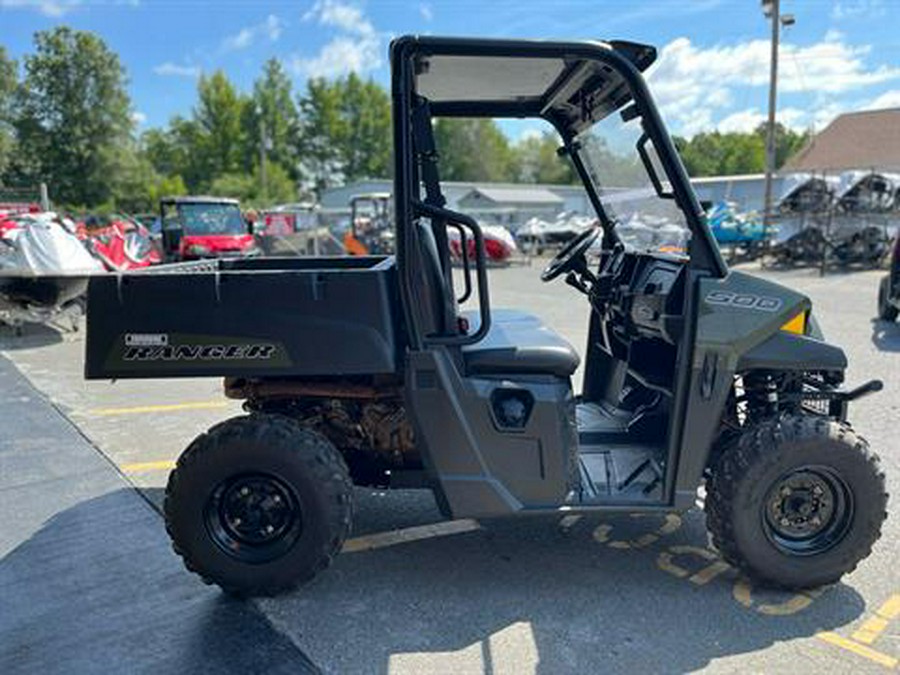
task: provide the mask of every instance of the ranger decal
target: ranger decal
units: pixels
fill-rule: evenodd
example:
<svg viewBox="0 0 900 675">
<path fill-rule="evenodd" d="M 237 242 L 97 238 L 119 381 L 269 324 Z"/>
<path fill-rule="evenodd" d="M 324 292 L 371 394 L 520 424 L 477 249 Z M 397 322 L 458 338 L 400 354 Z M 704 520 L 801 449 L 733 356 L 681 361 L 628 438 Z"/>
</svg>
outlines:
<svg viewBox="0 0 900 675">
<path fill-rule="evenodd" d="M 123 356 L 124 361 L 206 361 L 229 360 L 267 360 L 272 358 L 276 351 L 276 346 L 272 344 L 260 343 L 262 344 L 242 344 L 224 345 L 220 344 L 200 345 L 129 346 L 127 347 Z"/>
</svg>

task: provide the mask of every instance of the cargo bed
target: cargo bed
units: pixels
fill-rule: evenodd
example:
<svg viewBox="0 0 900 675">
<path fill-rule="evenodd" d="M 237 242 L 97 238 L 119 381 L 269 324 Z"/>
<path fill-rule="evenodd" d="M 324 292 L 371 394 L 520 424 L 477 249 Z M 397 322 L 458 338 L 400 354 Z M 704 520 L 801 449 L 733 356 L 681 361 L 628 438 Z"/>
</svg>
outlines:
<svg viewBox="0 0 900 675">
<path fill-rule="evenodd" d="M 159 266 L 133 272 L 92 277 L 88 286 L 87 335 L 85 376 L 89 379 L 208 376 L 293 376 L 394 374 L 398 369 L 399 311 L 395 265 L 392 256 L 272 258 L 218 259 Z"/>
</svg>

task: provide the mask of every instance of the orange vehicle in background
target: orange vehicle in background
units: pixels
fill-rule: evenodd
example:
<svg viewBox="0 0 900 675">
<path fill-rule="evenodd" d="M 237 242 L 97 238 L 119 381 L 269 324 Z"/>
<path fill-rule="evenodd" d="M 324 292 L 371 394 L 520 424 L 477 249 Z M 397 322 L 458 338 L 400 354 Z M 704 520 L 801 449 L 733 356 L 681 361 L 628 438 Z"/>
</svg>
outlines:
<svg viewBox="0 0 900 675">
<path fill-rule="evenodd" d="M 351 215 L 350 225 L 343 238 L 343 244 L 347 255 L 360 256 L 375 254 L 394 254 L 394 234 L 392 221 L 393 213 L 391 194 L 387 192 L 356 194 L 350 200 Z"/>
</svg>

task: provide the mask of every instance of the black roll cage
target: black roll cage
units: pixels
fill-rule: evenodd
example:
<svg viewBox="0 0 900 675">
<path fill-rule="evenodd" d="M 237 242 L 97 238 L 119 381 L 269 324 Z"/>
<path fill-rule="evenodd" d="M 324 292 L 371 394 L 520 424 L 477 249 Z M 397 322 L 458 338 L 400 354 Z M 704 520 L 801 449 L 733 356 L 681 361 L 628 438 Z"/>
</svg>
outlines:
<svg viewBox="0 0 900 675">
<path fill-rule="evenodd" d="M 417 215 L 428 215 L 420 200 L 420 178 L 413 138 L 413 111 L 422 104 L 415 85 L 416 66 L 422 58 L 434 56 L 464 56 L 557 58 L 566 61 L 577 59 L 605 64 L 620 76 L 631 91 L 632 114 L 641 117 L 644 133 L 641 143 L 652 142 L 663 170 L 671 186 L 671 192 L 661 196 L 673 198 L 683 213 L 691 233 L 689 248 L 690 267 L 701 274 L 722 278 L 727 274 L 727 268 L 705 220 L 704 212 L 692 189 L 687 174 L 641 73 L 655 58 L 655 50 L 648 46 L 625 42 L 566 42 L 405 36 L 392 41 L 390 52 L 391 63 L 394 148 L 394 184 L 397 254 L 397 262 L 401 277 L 401 292 L 408 326 L 415 326 L 410 310 L 409 286 L 411 282 L 408 260 L 412 241 L 411 221 Z M 563 140 L 564 150 L 571 158 L 604 230 L 604 243 L 617 241 L 614 224 L 608 217 L 585 167 L 572 143 L 577 132 L 553 116 L 551 105 L 558 89 L 564 85 L 573 68 L 569 66 L 540 100 L 472 101 L 429 101 L 430 113 L 433 117 L 472 117 L 539 118 L 552 124 Z M 480 239 L 471 219 L 441 208 L 448 222 L 462 222 Z M 425 341 L 413 327 L 410 337 L 411 347 L 420 348 Z M 659 193 L 662 187 L 649 166 L 648 171 Z"/>
</svg>

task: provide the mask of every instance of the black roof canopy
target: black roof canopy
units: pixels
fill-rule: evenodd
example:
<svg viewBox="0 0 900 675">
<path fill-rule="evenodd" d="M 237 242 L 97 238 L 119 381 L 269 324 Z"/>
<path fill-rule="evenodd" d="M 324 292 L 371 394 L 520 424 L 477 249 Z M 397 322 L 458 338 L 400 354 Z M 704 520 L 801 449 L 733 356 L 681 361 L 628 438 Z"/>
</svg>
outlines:
<svg viewBox="0 0 900 675">
<path fill-rule="evenodd" d="M 395 48 L 411 47 L 416 54 L 415 73 L 415 91 L 429 101 L 432 114 L 439 116 L 541 117 L 574 133 L 628 104 L 631 99 L 630 76 L 648 67 L 656 58 L 654 47 L 626 42 L 591 42 L 575 43 L 418 37 L 402 39 Z"/>
</svg>

